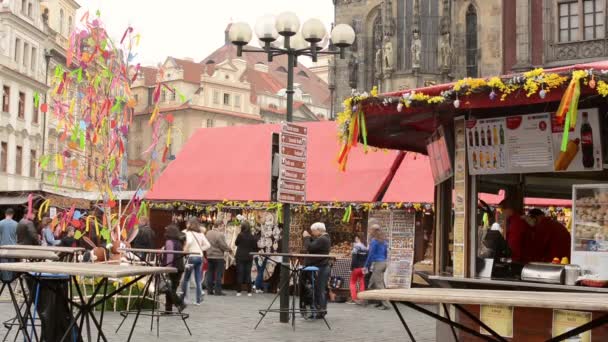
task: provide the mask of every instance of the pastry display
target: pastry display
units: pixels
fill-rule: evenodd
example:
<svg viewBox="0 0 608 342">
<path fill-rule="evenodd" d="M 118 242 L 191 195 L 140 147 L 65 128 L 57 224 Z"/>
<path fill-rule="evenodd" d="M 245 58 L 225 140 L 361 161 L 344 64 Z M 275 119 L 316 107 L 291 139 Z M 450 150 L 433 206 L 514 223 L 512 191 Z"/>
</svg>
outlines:
<svg viewBox="0 0 608 342">
<path fill-rule="evenodd" d="M 574 250 L 579 251 L 608 252 L 608 188 L 586 189 L 575 189 L 575 193 L 574 228 Z"/>
</svg>

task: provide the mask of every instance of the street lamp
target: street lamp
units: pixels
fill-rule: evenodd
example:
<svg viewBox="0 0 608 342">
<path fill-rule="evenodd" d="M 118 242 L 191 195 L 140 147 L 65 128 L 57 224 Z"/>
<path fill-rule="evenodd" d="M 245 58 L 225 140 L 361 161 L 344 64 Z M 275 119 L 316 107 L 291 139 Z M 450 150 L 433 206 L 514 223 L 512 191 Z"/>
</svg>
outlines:
<svg viewBox="0 0 608 342">
<path fill-rule="evenodd" d="M 286 96 L 287 95 L 286 121 L 291 123 L 293 118 L 294 70 L 297 65 L 297 57 L 302 56 L 309 56 L 316 63 L 318 55 L 339 55 L 340 60 L 345 58 L 345 50 L 355 42 L 355 32 L 351 26 L 344 24 L 340 24 L 334 27 L 330 35 L 333 46 L 337 47 L 338 51 L 331 49 L 323 49 L 322 42 L 327 38 L 327 32 L 324 24 L 318 19 L 309 19 L 301 25 L 298 16 L 292 12 L 283 12 L 277 16 L 267 15 L 258 18 L 255 25 L 255 34 L 262 44 L 262 50 L 244 48 L 252 40 L 252 31 L 249 25 L 243 22 L 237 22 L 232 24 L 229 31 L 229 39 L 237 48 L 237 57 L 241 57 L 243 52 L 254 53 L 267 53 L 268 62 L 272 62 L 274 56 L 288 55 Z M 283 230 L 281 248 L 281 252 L 287 253 L 289 249 L 290 211 L 290 204 L 283 204 Z M 289 322 L 289 294 L 285 286 L 281 288 L 280 311 L 281 315 L 280 322 Z M 287 265 L 281 273 L 281 284 L 287 284 L 289 280 L 289 272 L 284 271 L 289 269 Z"/>
</svg>

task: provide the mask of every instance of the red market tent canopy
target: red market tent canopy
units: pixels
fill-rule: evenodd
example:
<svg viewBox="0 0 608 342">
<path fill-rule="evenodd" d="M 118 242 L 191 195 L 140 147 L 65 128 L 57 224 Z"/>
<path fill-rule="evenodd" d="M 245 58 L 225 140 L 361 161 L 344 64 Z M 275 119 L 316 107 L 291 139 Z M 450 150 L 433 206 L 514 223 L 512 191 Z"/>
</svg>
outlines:
<svg viewBox="0 0 608 342">
<path fill-rule="evenodd" d="M 414 104 L 409 108 L 404 108 L 400 111 L 397 110 L 397 100 L 387 104 L 384 99 L 400 97 L 404 94 L 414 92 L 432 96 L 439 96 L 451 90 L 455 83 L 448 83 L 434 86 L 383 94 L 376 98 L 372 97 L 363 100 L 361 104 L 367 124 L 368 142 L 372 145 L 377 147 L 426 153 L 425 146 L 426 138 L 432 134 L 440 124 L 451 121 L 455 117 L 472 113 L 479 117 L 495 115 L 509 115 L 517 112 L 518 107 L 525 107 L 525 112 L 532 112 L 536 110 L 543 112 L 555 110 L 564 93 L 567 83 L 560 87 L 547 92 L 545 97 L 537 95 L 527 96 L 526 91 L 516 91 L 510 94 L 505 101 L 500 101 L 500 94 L 497 89 L 498 97 L 492 101 L 486 92 L 471 93 L 467 95 L 463 94 L 458 98 L 460 104 L 458 108 L 454 107 L 452 100 L 440 104 L 419 106 Z M 592 69 L 597 73 L 608 69 L 608 61 L 601 61 L 592 63 L 575 65 L 545 70 L 545 73 L 558 73 L 566 76 L 576 70 L 587 70 Z M 596 90 L 584 85 L 581 89 L 581 96 L 597 94 Z M 518 75 L 501 76 L 501 78 L 510 78 Z M 581 102 L 580 106 L 587 105 Z"/>
<path fill-rule="evenodd" d="M 169 201 L 173 200 L 190 201 L 205 201 L 209 202 L 226 200 L 241 201 L 270 201 L 271 163 L 271 134 L 280 130 L 280 125 L 252 125 L 217 128 L 201 128 L 191 137 L 174 160 L 167 167 L 146 196 L 146 200 Z M 349 159 L 349 168 L 347 172 L 340 172 L 336 161 L 339 145 L 336 139 L 337 126 L 335 122 L 301 123 L 308 128 L 307 202 L 376 202 L 403 158 L 403 153 L 396 151 L 377 151 L 364 154 L 362 146 L 354 149 Z M 398 200 L 404 202 L 410 201 L 405 197 Z"/>
</svg>

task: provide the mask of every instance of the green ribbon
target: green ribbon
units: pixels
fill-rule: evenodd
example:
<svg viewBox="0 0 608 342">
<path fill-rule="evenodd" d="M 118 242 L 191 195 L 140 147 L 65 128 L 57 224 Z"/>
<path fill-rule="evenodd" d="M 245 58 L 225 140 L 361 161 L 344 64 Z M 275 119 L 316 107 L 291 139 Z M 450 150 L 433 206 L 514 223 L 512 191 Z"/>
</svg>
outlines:
<svg viewBox="0 0 608 342">
<path fill-rule="evenodd" d="M 351 217 L 352 213 L 352 206 L 349 205 L 345 210 L 345 212 L 342 219 L 342 222 L 346 223 L 350 222 Z"/>
<path fill-rule="evenodd" d="M 363 139 L 364 146 L 364 150 L 366 153 L 368 149 L 367 136 L 367 130 L 366 125 L 365 116 L 362 110 L 360 109 L 359 108 L 360 123 L 360 127 L 361 135 Z"/>
<path fill-rule="evenodd" d="M 39 96 L 38 92 L 35 92 L 34 95 L 34 105 L 37 109 L 39 106 Z"/>
<path fill-rule="evenodd" d="M 564 152 L 566 151 L 569 139 L 569 134 L 570 126 L 576 124 L 576 118 L 577 114 L 580 95 L 580 81 L 576 83 L 571 103 L 568 111 L 566 114 L 566 120 L 565 120 L 563 136 L 561 146 L 561 151 Z"/>
<path fill-rule="evenodd" d="M 483 225 L 484 227 L 488 227 L 489 225 L 489 216 L 487 212 L 485 214 L 484 212 L 482 219 Z"/>
</svg>

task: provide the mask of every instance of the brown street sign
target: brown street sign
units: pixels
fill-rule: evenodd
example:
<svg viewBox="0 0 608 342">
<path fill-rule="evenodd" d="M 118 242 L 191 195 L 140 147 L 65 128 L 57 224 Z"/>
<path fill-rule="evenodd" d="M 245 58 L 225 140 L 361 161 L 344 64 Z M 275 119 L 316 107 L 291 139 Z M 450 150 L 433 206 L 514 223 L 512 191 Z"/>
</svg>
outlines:
<svg viewBox="0 0 608 342">
<path fill-rule="evenodd" d="M 304 195 L 299 194 L 283 193 L 279 193 L 278 198 L 279 202 L 286 203 L 300 204 L 304 204 L 306 202 L 305 197 Z"/>
<path fill-rule="evenodd" d="M 304 170 L 300 171 L 295 171 L 284 169 L 282 170 L 281 171 L 281 179 L 287 179 L 299 181 L 305 181 L 306 179 L 306 174 Z"/>
<path fill-rule="evenodd" d="M 281 142 L 284 144 L 299 146 L 306 146 L 306 137 L 301 136 L 288 133 L 282 133 L 281 136 Z"/>
<path fill-rule="evenodd" d="M 305 149 L 292 147 L 286 146 L 281 146 L 281 151 L 280 151 L 282 155 L 290 156 L 298 158 L 305 159 L 306 157 L 306 151 Z"/>
<path fill-rule="evenodd" d="M 293 159 L 287 156 L 282 156 L 281 161 L 282 166 L 298 169 L 306 169 L 306 162 L 295 159 Z"/>
<path fill-rule="evenodd" d="M 284 124 L 282 127 L 282 132 L 285 133 L 289 133 L 301 135 L 307 135 L 307 128 L 302 126 L 299 126 L 291 124 Z"/>
<path fill-rule="evenodd" d="M 279 188 L 284 191 L 295 192 L 304 194 L 306 189 L 306 187 L 304 183 L 282 179 L 279 183 Z"/>
</svg>

